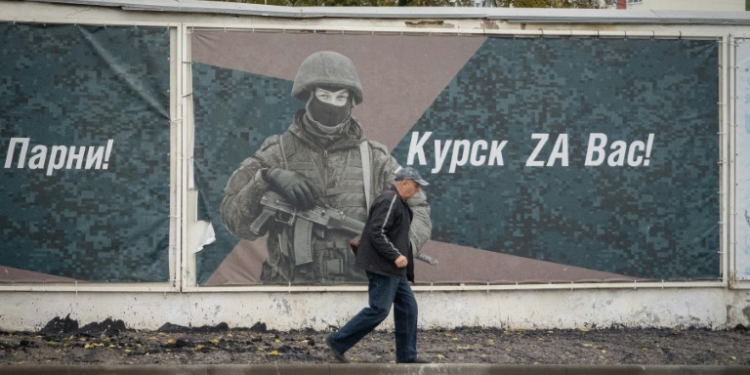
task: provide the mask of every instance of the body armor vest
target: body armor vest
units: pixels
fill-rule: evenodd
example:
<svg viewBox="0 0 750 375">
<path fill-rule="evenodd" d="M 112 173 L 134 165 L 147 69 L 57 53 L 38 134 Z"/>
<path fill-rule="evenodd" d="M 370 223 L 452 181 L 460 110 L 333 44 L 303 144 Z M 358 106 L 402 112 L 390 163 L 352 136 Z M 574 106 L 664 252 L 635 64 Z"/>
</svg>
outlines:
<svg viewBox="0 0 750 375">
<path fill-rule="evenodd" d="M 280 136 L 280 150 L 283 162 L 279 167 L 287 170 L 299 172 L 311 180 L 318 189 L 318 205 L 331 207 L 343 212 L 349 217 L 364 222 L 367 217 L 366 199 L 364 189 L 362 160 L 359 146 L 330 151 L 312 147 L 288 131 Z M 295 266 L 294 255 L 294 229 L 288 225 L 277 223 L 269 229 L 268 249 L 269 257 L 264 266 L 264 280 L 271 283 L 290 281 L 301 283 L 325 283 L 335 281 L 362 281 L 367 280 L 363 272 L 354 268 L 354 257 L 349 248 L 349 243 L 353 235 L 342 230 L 331 230 L 318 225 L 313 228 L 311 241 L 313 262 Z"/>
</svg>

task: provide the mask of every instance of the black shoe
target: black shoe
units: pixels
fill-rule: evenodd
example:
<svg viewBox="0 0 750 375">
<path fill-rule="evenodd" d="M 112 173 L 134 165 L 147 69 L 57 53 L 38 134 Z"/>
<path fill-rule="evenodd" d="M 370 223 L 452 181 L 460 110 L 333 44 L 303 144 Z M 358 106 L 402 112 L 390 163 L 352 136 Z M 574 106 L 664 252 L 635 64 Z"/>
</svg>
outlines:
<svg viewBox="0 0 750 375">
<path fill-rule="evenodd" d="M 415 360 L 404 362 L 399 362 L 402 363 L 417 363 L 424 364 L 433 363 L 429 360 L 424 358 L 418 357 L 414 359 Z"/>
<path fill-rule="evenodd" d="M 342 363 L 349 363 L 349 360 L 345 357 L 344 353 L 339 352 L 333 348 L 330 342 L 330 336 L 327 336 L 325 341 L 329 349 L 330 354 L 339 362 Z"/>
</svg>

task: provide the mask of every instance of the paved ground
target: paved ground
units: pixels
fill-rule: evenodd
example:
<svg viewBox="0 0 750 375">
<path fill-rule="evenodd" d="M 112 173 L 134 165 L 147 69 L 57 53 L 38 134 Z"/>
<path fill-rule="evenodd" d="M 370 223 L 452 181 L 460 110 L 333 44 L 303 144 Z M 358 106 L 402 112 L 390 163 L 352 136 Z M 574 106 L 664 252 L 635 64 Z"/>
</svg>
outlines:
<svg viewBox="0 0 750 375">
<path fill-rule="evenodd" d="M 78 322 L 65 318 L 56 318 L 39 332 L 18 332 L 0 331 L 0 365 L 183 365 L 278 364 L 324 364 L 330 361 L 324 341 L 327 332 L 308 330 L 281 332 L 267 329 L 261 322 L 249 328 L 231 328 L 223 324 L 213 327 L 186 328 L 167 323 L 156 331 L 139 331 L 128 329 L 122 321 L 107 320 L 79 327 Z M 419 354 L 439 364 L 569 365 L 676 365 L 747 366 L 750 375 L 750 332 L 743 327 L 727 330 L 689 329 L 641 329 L 619 328 L 572 330 L 511 330 L 466 327 L 449 330 L 426 330 L 419 333 Z M 392 331 L 375 331 L 346 354 L 353 363 L 390 364 L 394 359 L 394 345 Z"/>
<path fill-rule="evenodd" d="M 618 375 L 748 375 L 748 367 L 736 366 L 647 366 L 625 365 L 610 366 L 572 365 L 503 365 L 481 364 L 440 364 L 418 365 L 368 364 L 265 364 L 261 365 L 185 365 L 177 366 L 155 365 L 121 365 L 109 366 L 105 365 L 53 366 L 0 366 L 0 375 L 178 375 L 301 375 L 439 375 Z"/>
</svg>

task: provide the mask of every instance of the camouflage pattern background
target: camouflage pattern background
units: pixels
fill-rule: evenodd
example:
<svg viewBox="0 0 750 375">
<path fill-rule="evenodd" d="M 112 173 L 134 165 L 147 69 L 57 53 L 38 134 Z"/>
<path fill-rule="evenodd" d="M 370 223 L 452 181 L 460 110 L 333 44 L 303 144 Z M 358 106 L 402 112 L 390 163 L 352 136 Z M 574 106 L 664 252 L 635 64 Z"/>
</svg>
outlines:
<svg viewBox="0 0 750 375">
<path fill-rule="evenodd" d="M 443 60 L 419 61 L 383 50 L 390 44 L 407 45 L 409 37 L 426 46 L 438 40 L 450 52 L 453 45 L 477 43 L 478 37 L 329 36 L 274 33 L 205 33 L 193 37 L 193 77 L 196 127 L 195 162 L 202 218 L 213 222 L 218 241 L 196 254 L 198 283 L 206 283 L 239 244 L 221 225 L 218 211 L 227 179 L 243 159 L 253 154 L 265 138 L 288 128 L 293 113 L 304 104 L 291 97 L 292 73 L 309 51 L 330 48 L 352 58 L 363 80 L 365 116 L 357 116 L 371 138 L 387 144 L 400 164 L 406 165 L 412 132 L 434 132 L 425 145 L 427 165 L 415 165 L 432 184 L 427 192 L 432 209 L 433 244 L 454 245 L 465 254 L 440 265 L 446 270 L 436 281 L 514 280 L 501 274 L 477 277 L 478 269 L 503 269 L 502 257 L 494 264 L 478 261 L 473 250 L 568 266 L 644 280 L 717 280 L 719 276 L 719 125 L 718 100 L 719 86 L 718 45 L 717 41 L 605 39 L 530 39 L 482 38 L 455 72 L 429 78 L 447 82 L 408 125 L 361 120 L 399 111 L 396 106 L 387 111 L 376 105 L 409 90 L 414 84 L 403 71 L 429 69 Z M 649 167 L 583 166 L 590 133 L 605 133 L 610 141 L 646 141 L 650 132 L 655 134 Z M 435 174 L 434 140 L 509 141 L 503 152 L 505 166 L 463 166 L 448 174 L 451 152 L 442 170 Z M 550 139 L 538 158 L 546 163 L 558 134 L 568 134 L 570 166 L 529 167 L 524 164 L 536 145 L 532 133 L 549 133 Z M 368 84 L 367 73 L 380 65 L 387 67 L 387 74 L 373 74 Z M 425 96 L 402 99 L 402 107 L 412 106 Z M 204 52 L 198 57 L 196 39 Z M 538 274 L 541 282 L 553 276 Z M 399 140 L 388 143 L 395 134 Z"/>
<path fill-rule="evenodd" d="M 432 139 L 507 139 L 504 167 L 462 167 L 453 174 L 432 175 L 433 239 L 488 250 L 654 280 L 716 280 L 719 275 L 719 190 L 718 43 L 714 41 L 666 40 L 541 39 L 523 40 L 489 38 L 411 130 L 420 132 L 433 131 Z M 646 141 L 649 133 L 656 134 L 649 166 L 634 167 L 584 166 L 589 133 L 605 133 L 611 141 Z M 550 139 L 538 158 L 546 162 L 558 134 L 568 134 L 570 166 L 532 167 L 524 165 L 538 142 L 530 137 L 532 133 L 550 133 Z M 404 139 L 394 151 L 398 160 L 406 160 L 410 139 Z"/>
<path fill-rule="evenodd" d="M 355 114 L 364 124 L 368 136 L 389 146 L 399 162 L 406 165 L 412 132 L 433 132 L 425 147 L 427 166 L 416 165 L 432 184 L 428 192 L 433 218 L 433 244 L 552 263 L 640 279 L 667 280 L 716 280 L 719 276 L 719 186 L 718 41 L 605 39 L 511 39 L 474 37 L 315 35 L 247 32 L 239 35 L 257 48 L 222 49 L 226 55 L 243 52 L 268 59 L 268 65 L 294 71 L 301 61 L 296 55 L 327 47 L 353 57 L 364 83 L 365 101 Z M 35 281 L 59 279 L 100 282 L 166 281 L 169 277 L 169 30 L 165 27 L 98 27 L 9 24 L 0 24 L 0 147 L 3 162 L 8 155 L 11 138 L 30 138 L 30 146 L 100 147 L 115 141 L 107 169 L 60 169 L 48 176 L 45 169 L 17 168 L 17 157 L 0 175 L 0 269 L 28 272 Z M 214 221 L 218 241 L 196 254 L 198 283 L 206 283 L 239 244 L 218 222 L 218 209 L 229 174 L 271 134 L 280 134 L 303 103 L 291 98 L 291 78 L 257 71 L 197 61 L 193 66 L 196 135 L 195 157 L 200 219 Z M 656 134 L 649 167 L 583 166 L 589 134 L 604 133 L 612 140 L 645 141 L 649 133 Z M 441 172 L 435 174 L 434 140 L 509 141 L 503 152 L 505 166 L 463 166 L 448 174 L 450 152 Z M 529 167 L 524 164 L 534 149 L 533 133 L 549 133 L 550 140 L 537 159 L 546 162 L 558 134 L 569 136 L 570 166 Z M 502 269 L 503 263 L 478 262 L 471 251 L 441 267 L 448 271 L 437 281 L 485 280 L 473 273 L 479 268 Z M 443 45 L 444 59 L 418 57 L 439 49 Z M 421 94 L 431 82 L 439 87 L 435 94 Z M 400 105 L 384 111 L 380 102 Z M 421 71 L 428 72 L 414 80 L 406 79 Z"/>
<path fill-rule="evenodd" d="M 217 241 L 207 246 L 200 252 L 196 254 L 197 280 L 199 284 L 204 284 L 238 242 L 221 223 L 220 205 L 224 196 L 223 189 L 232 173 L 242 161 L 259 148 L 268 135 L 281 133 L 287 129 L 296 110 L 305 107 L 303 102 L 291 99 L 292 82 L 264 77 L 196 63 L 192 64 L 195 114 L 195 181 L 199 193 L 198 220 L 212 221 Z"/>
<path fill-rule="evenodd" d="M 34 145 L 56 146 L 105 146 L 111 138 L 113 146 L 107 169 L 58 169 L 48 176 L 45 169 L 17 168 L 19 146 L 15 151 L 16 157 L 11 167 L 0 169 L 0 267 L 0 281 L 38 281 L 63 279 L 97 282 L 151 282 L 168 280 L 170 144 L 169 101 L 169 30 L 165 27 L 104 27 L 9 24 L 0 24 L 0 155 L 5 162 L 12 137 L 30 138 L 29 152 Z M 15 280 L 6 278 L 9 269 L 37 280 Z"/>
</svg>

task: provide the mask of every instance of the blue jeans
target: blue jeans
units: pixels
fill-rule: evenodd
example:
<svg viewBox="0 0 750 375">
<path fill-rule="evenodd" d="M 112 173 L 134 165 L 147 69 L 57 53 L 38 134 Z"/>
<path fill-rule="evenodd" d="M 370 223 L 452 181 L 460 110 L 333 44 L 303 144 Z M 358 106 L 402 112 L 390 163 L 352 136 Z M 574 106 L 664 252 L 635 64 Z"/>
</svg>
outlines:
<svg viewBox="0 0 750 375">
<path fill-rule="evenodd" d="M 417 316 L 418 310 L 415 297 L 405 277 L 388 276 L 367 272 L 369 283 L 368 291 L 369 295 L 369 307 L 364 308 L 340 329 L 329 336 L 331 346 L 336 350 L 342 353 L 346 352 L 381 323 L 388 315 L 393 304 L 394 306 L 394 313 L 396 352 L 396 362 L 410 362 L 415 360 L 417 356 L 416 344 L 417 338 Z"/>
</svg>

